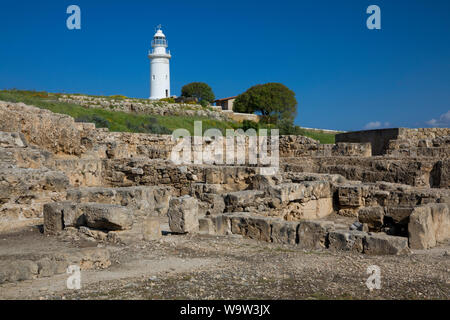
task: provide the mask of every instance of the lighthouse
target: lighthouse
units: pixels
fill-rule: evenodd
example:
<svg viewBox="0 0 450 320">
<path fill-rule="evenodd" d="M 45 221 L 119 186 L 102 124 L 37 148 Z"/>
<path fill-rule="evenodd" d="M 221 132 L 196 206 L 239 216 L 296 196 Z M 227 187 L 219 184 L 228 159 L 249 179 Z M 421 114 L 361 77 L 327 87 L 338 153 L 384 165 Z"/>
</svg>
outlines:
<svg viewBox="0 0 450 320">
<path fill-rule="evenodd" d="M 148 54 L 150 60 L 150 99 L 155 100 L 170 97 L 170 72 L 169 61 L 171 57 L 170 53 L 167 49 L 168 43 L 164 34 L 161 29 L 161 25 L 159 25 L 151 43 L 152 47 Z"/>
</svg>

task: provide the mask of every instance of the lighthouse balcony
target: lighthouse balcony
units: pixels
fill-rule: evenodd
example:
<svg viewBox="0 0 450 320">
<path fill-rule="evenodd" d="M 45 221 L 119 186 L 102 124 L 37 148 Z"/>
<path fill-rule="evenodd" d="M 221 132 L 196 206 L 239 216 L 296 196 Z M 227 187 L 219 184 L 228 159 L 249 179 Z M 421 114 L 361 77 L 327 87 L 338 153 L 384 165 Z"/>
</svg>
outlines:
<svg viewBox="0 0 450 320">
<path fill-rule="evenodd" d="M 170 50 L 166 52 L 156 52 L 153 50 L 149 50 L 148 55 L 149 58 L 171 58 Z"/>
</svg>

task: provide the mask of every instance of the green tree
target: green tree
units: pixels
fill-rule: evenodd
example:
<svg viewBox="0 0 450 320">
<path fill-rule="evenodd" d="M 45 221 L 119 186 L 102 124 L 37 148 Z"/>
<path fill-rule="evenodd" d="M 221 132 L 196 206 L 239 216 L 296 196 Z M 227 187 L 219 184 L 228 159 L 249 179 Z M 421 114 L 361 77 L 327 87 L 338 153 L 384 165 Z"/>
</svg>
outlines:
<svg viewBox="0 0 450 320">
<path fill-rule="evenodd" d="M 259 112 L 262 116 L 262 121 L 269 123 L 277 123 L 284 118 L 293 122 L 296 114 L 297 105 L 297 101 L 295 97 L 295 93 L 281 83 L 266 83 L 268 84 L 257 85 L 253 86 L 245 92 L 239 95 L 234 102 L 233 107 L 234 111 L 239 112 L 250 113 Z"/>
<path fill-rule="evenodd" d="M 215 96 L 211 88 L 208 84 L 201 82 L 195 82 L 184 85 L 182 88 L 181 93 L 182 97 L 193 97 L 198 99 L 198 101 L 205 101 L 211 103 L 215 100 Z"/>
</svg>

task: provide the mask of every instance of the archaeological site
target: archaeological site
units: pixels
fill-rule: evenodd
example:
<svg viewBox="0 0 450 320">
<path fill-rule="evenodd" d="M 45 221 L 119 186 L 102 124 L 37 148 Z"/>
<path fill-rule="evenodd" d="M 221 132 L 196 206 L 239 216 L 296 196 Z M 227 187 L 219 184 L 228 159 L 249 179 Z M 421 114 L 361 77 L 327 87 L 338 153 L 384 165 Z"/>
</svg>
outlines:
<svg viewBox="0 0 450 320">
<path fill-rule="evenodd" d="M 339 133 L 334 144 L 323 144 L 303 136 L 279 136 L 279 170 L 271 175 L 261 173 L 265 166 L 246 164 L 175 164 L 171 159 L 171 153 L 177 142 L 171 135 L 113 132 L 86 122 L 77 122 L 71 117 L 22 103 L 0 102 L 0 298 L 5 299 L 120 299 L 125 298 L 164 299 L 216 299 L 263 298 L 267 299 L 376 298 L 413 299 L 449 298 L 450 293 L 449 270 L 450 206 L 450 128 L 411 129 L 401 128 Z M 383 287 L 369 290 L 366 284 L 368 266 L 380 266 Z M 67 284 L 69 266 L 79 266 L 81 274 L 81 288 L 73 291 Z M 203 148 L 212 143 L 212 139 L 202 138 Z"/>
</svg>

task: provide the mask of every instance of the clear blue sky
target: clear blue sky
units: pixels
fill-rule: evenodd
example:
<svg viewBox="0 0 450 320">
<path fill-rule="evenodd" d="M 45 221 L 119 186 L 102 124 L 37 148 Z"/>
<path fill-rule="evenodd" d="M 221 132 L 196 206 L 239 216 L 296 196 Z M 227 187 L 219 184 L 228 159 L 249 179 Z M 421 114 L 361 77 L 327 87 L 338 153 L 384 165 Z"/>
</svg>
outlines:
<svg viewBox="0 0 450 320">
<path fill-rule="evenodd" d="M 432 125 L 449 126 L 450 120 L 450 0 L 307 0 L 275 1 L 253 0 L 161 1 L 146 0 L 110 1 L 77 0 L 41 1 L 3 0 L 0 5 L 0 88 L 12 88 L 106 95 L 121 94 L 132 97 L 148 98 L 149 94 L 149 62 L 147 54 L 156 24 L 162 24 L 173 57 L 171 61 L 171 88 L 173 94 L 179 95 L 182 85 L 194 81 L 203 81 L 210 84 L 218 98 L 240 94 L 252 85 L 269 82 L 281 82 L 293 90 L 299 103 L 296 124 L 309 127 L 349 130 L 357 130 L 366 127 L 420 127 Z M 67 30 L 66 25 L 66 8 L 73 3 L 81 7 L 81 30 Z M 366 25 L 366 7 L 376 3 L 381 9 L 381 30 L 367 30 Z"/>
</svg>

